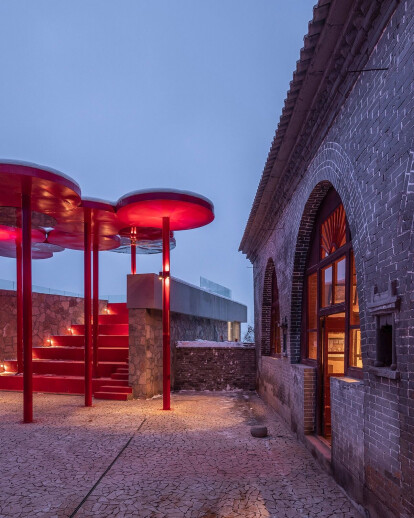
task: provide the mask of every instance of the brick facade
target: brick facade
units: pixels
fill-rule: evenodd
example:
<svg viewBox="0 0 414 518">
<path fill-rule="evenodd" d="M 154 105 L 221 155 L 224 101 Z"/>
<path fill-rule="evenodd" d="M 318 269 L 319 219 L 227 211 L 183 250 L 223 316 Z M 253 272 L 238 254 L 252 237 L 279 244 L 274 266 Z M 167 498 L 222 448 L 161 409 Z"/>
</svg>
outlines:
<svg viewBox="0 0 414 518">
<path fill-rule="evenodd" d="M 256 386 L 256 358 L 254 346 L 216 347 L 195 347 L 178 345 L 176 349 L 175 378 L 174 390 L 232 390 L 236 389 L 255 390 Z"/>
<path fill-rule="evenodd" d="M 371 517 L 414 517 L 414 222 L 414 153 L 413 110 L 414 106 L 413 39 L 414 3 L 405 1 L 350 2 L 349 19 L 367 12 L 368 3 L 372 10 L 371 25 L 362 32 L 356 22 L 346 30 L 342 48 L 330 66 L 338 72 L 348 58 L 348 71 L 363 69 L 367 72 L 344 73 L 341 88 L 327 82 L 327 93 L 317 97 L 312 129 L 304 124 L 282 174 L 278 172 L 277 154 L 278 134 L 284 131 L 283 115 L 268 161 L 275 169 L 266 168 L 263 178 L 269 178 L 265 187 L 260 187 L 241 246 L 253 262 L 255 294 L 255 335 L 259 345 L 258 378 L 259 392 L 286 420 L 300 437 L 316 431 L 316 370 L 301 364 L 302 307 L 305 270 L 316 213 L 327 191 L 332 187 L 338 192 L 347 215 L 355 258 L 360 313 L 363 377 L 360 381 L 348 378 L 331 380 L 332 464 L 334 475 L 356 501 L 368 509 Z M 397 371 L 376 367 L 377 320 L 370 306 L 374 292 L 384 293 L 394 285 L 399 303 L 393 310 Z M 287 318 L 288 328 L 287 358 L 268 358 L 262 345 L 268 333 L 266 300 L 269 264 L 274 264 L 279 292 L 281 319 Z M 360 49 L 351 56 L 347 50 L 347 45 L 357 49 L 357 40 Z M 279 184 L 272 193 L 269 186 L 276 177 Z M 260 201 L 267 193 L 266 204 Z M 340 4 L 332 1 L 331 9 Z"/>
</svg>

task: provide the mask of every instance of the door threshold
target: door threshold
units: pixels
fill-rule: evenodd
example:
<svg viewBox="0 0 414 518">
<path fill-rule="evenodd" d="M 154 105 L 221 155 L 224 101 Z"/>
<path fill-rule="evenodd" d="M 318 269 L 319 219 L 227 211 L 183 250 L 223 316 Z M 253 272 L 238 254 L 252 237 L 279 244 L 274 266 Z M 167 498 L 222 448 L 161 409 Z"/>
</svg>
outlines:
<svg viewBox="0 0 414 518">
<path fill-rule="evenodd" d="M 317 435 L 316 438 L 324 444 L 330 449 L 331 449 L 332 439 L 330 438 L 328 439 L 323 436 Z"/>
<path fill-rule="evenodd" d="M 331 446 L 329 442 L 324 438 L 320 436 L 312 435 L 305 435 L 305 445 L 312 455 L 318 462 L 322 466 L 325 471 L 332 475 L 332 468 L 331 461 L 332 457 L 331 450 Z"/>
</svg>

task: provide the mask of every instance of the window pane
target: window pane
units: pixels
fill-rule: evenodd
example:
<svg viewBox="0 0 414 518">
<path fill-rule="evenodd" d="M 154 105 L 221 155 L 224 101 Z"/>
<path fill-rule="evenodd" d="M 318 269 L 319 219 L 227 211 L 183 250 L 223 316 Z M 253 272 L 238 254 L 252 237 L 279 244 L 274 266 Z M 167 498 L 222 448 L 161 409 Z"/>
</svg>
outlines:
<svg viewBox="0 0 414 518">
<path fill-rule="evenodd" d="M 356 275 L 355 264 L 354 258 L 352 253 L 351 260 L 351 286 L 350 309 L 350 325 L 360 325 L 359 316 L 359 303 L 358 299 Z"/>
<path fill-rule="evenodd" d="M 308 329 L 317 329 L 317 272 L 308 277 Z"/>
<path fill-rule="evenodd" d="M 325 336 L 327 340 L 327 374 L 332 375 L 344 374 L 345 362 L 345 313 L 343 312 L 327 316 L 325 320 L 325 326 L 326 332 Z"/>
<path fill-rule="evenodd" d="M 328 306 L 332 304 L 332 265 L 322 270 L 322 306 L 324 307 Z"/>
<path fill-rule="evenodd" d="M 309 331 L 308 334 L 308 358 L 313 359 L 317 359 L 317 331 Z"/>
<path fill-rule="evenodd" d="M 361 342 L 361 334 L 360 329 L 350 329 L 350 366 L 362 368 Z"/>
<path fill-rule="evenodd" d="M 321 258 L 325 258 L 331 254 L 346 243 L 346 222 L 345 211 L 342 204 L 321 224 Z"/>
<path fill-rule="evenodd" d="M 346 266 L 346 257 L 338 260 L 335 264 L 335 303 L 341 303 L 345 302 L 345 288 Z"/>
</svg>

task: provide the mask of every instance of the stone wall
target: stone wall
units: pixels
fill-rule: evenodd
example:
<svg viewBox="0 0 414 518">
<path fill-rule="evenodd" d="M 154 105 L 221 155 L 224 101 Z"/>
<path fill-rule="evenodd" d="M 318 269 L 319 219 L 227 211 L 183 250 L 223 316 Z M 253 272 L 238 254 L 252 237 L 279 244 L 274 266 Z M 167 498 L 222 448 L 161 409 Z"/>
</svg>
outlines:
<svg viewBox="0 0 414 518">
<path fill-rule="evenodd" d="M 333 379 L 331 387 L 336 398 L 332 411 L 333 440 L 332 461 L 337 474 L 344 463 L 340 481 L 348 488 L 360 486 L 363 480 L 363 491 L 354 497 L 368 509 L 372 517 L 389 516 L 405 517 L 414 516 L 414 432 L 414 303 L 414 219 L 414 145 L 413 138 L 414 86 L 412 37 L 414 25 L 414 2 L 401 1 L 384 29 L 367 33 L 368 60 L 363 67 L 373 71 L 359 74 L 353 86 L 344 97 L 337 96 L 305 148 L 294 152 L 295 166 L 289 165 L 277 191 L 280 209 L 266 220 L 266 227 L 275 229 L 261 244 L 258 254 L 253 257 L 255 293 L 255 330 L 258 356 L 259 390 L 297 431 L 299 436 L 310 432 L 315 403 L 315 380 L 308 380 L 307 402 L 302 400 L 302 376 L 295 364 L 301 361 L 302 297 L 306 260 L 316 213 L 325 194 L 332 185 L 339 194 L 349 222 L 355 258 L 360 311 L 363 369 L 363 384 L 343 384 Z M 367 306 L 374 288 L 380 293 L 384 292 L 394 282 L 401 305 L 395 315 L 396 374 L 372 369 L 376 356 L 376 321 Z M 278 284 L 281 319 L 287 318 L 288 330 L 287 354 L 291 370 L 263 355 L 263 338 L 267 335 L 265 299 L 268 280 L 265 273 L 270 260 L 274 263 Z M 346 461 L 347 441 L 345 425 L 350 427 L 351 435 L 356 437 L 354 448 L 364 458 L 363 467 L 350 468 L 351 458 Z M 288 397 L 291 407 L 290 413 L 285 402 Z M 309 419 L 301 418 L 307 408 Z"/>
<path fill-rule="evenodd" d="M 219 347 L 221 345 L 204 347 L 178 344 L 176 354 L 175 390 L 232 390 L 237 389 L 254 390 L 256 386 L 256 355 L 254 346 L 247 346 Z"/>
<path fill-rule="evenodd" d="M 135 309 L 129 309 L 129 383 L 133 390 L 133 396 L 149 398 L 162 392 L 162 316 L 161 312 L 157 310 Z"/>
<path fill-rule="evenodd" d="M 32 311 L 33 347 L 44 345 L 46 340 L 51 336 L 56 335 L 68 334 L 68 328 L 73 324 L 84 324 L 84 305 L 83 298 L 74 297 L 51 294 L 32 293 Z M 16 359 L 17 329 L 17 322 L 16 291 L 0 290 L 0 361 L 14 359 Z M 106 301 L 101 301 L 100 305 L 101 311 L 106 305 Z"/>
<path fill-rule="evenodd" d="M 133 390 L 134 397 L 151 397 L 162 392 L 162 312 L 158 310 L 138 309 L 129 309 L 129 334 L 130 338 L 129 363 L 130 374 L 129 380 Z M 227 331 L 227 322 L 201 318 L 177 313 L 171 313 L 171 387 L 175 387 L 176 359 L 176 342 L 180 340 L 195 340 L 199 339 L 219 341 L 221 337 L 226 337 Z"/>
</svg>

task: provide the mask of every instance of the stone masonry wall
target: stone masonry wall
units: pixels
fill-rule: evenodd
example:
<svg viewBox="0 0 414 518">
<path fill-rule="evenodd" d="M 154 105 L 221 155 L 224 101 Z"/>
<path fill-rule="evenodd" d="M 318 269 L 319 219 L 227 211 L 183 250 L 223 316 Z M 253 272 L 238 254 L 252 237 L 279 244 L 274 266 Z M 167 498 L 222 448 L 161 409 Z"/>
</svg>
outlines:
<svg viewBox="0 0 414 518">
<path fill-rule="evenodd" d="M 287 175 L 277 194 L 286 203 L 267 226 L 275 229 L 263 244 L 254 260 L 255 308 L 255 331 L 258 348 L 259 391 L 269 395 L 269 387 L 274 383 L 276 392 L 290 395 L 291 413 L 287 420 L 292 426 L 305 427 L 297 433 L 307 433 L 301 405 L 296 404 L 294 394 L 301 391 L 298 374 L 294 369 L 290 374 L 261 354 L 263 291 L 266 285 L 266 268 L 270 259 L 274 262 L 278 284 L 281 319 L 288 318 L 288 358 L 292 365 L 301 361 L 302 294 L 307 251 L 310 243 L 310 234 L 319 205 L 329 187 L 333 186 L 341 197 L 349 223 L 355 257 L 360 313 L 363 367 L 363 388 L 335 391 L 341 394 L 344 414 L 332 412 L 333 433 L 337 434 L 332 452 L 334 466 L 341 462 L 355 484 L 364 479 L 364 493 L 360 500 L 373 516 L 405 517 L 414 516 L 414 348 L 414 272 L 413 268 L 414 246 L 414 144 L 413 140 L 414 86 L 413 62 L 414 2 L 401 1 L 375 45 L 364 68 L 374 70 L 359 75 L 347 97 L 331 108 L 332 116 L 329 126 L 318 128 L 320 137 L 313 139 L 313 148 L 307 150 L 309 159 L 293 169 L 291 178 Z M 400 306 L 395 315 L 395 337 L 398 375 L 393 377 L 384 372 L 372 370 L 376 355 L 376 321 L 367 308 L 373 288 L 383 293 L 391 282 L 395 283 Z M 350 424 L 352 430 L 365 430 L 358 437 L 358 450 L 363 436 L 364 473 L 361 480 L 360 466 L 355 472 L 352 456 L 345 456 L 345 434 L 335 421 L 339 418 Z M 363 415 L 355 415 L 352 403 L 354 396 L 361 404 L 363 392 Z M 282 402 L 274 403 L 275 394 L 267 399 L 285 415 L 287 410 Z M 288 192 L 289 185 L 295 185 L 295 192 Z M 349 396 L 352 405 L 345 403 Z"/>
<path fill-rule="evenodd" d="M 129 355 L 129 365 L 130 373 L 129 380 L 133 390 L 134 397 L 151 397 L 162 392 L 162 312 L 158 310 L 129 309 L 129 338 L 130 342 Z M 221 336 L 225 337 L 227 333 L 227 322 L 205 319 L 171 312 L 171 387 L 175 386 L 176 358 L 176 342 L 180 340 L 192 340 L 201 339 L 218 341 Z"/>
<path fill-rule="evenodd" d="M 45 344 L 45 340 L 54 335 L 67 334 L 69 327 L 73 324 L 84 324 L 84 305 L 83 298 L 73 297 L 52 294 L 32 293 L 32 312 L 33 346 L 40 346 Z M 17 329 L 17 321 L 16 292 L 8 290 L 0 290 L 0 361 L 14 359 L 16 359 Z M 100 309 L 106 306 L 106 301 L 100 301 Z"/>
<path fill-rule="evenodd" d="M 195 347 L 179 345 L 176 349 L 176 355 L 175 390 L 230 390 L 234 389 L 255 390 L 256 384 L 256 355 L 254 346 L 216 347 Z"/>
<path fill-rule="evenodd" d="M 133 396 L 148 398 L 153 396 L 162 392 L 162 317 L 161 312 L 156 310 L 136 309 L 129 309 L 129 383 L 133 390 Z"/>
</svg>

